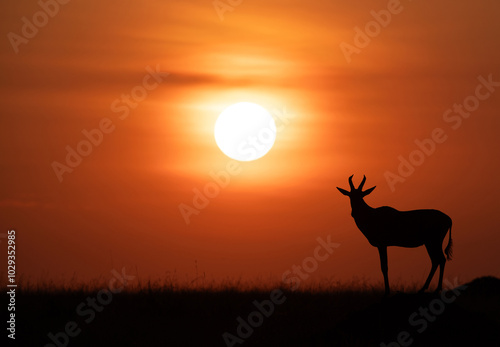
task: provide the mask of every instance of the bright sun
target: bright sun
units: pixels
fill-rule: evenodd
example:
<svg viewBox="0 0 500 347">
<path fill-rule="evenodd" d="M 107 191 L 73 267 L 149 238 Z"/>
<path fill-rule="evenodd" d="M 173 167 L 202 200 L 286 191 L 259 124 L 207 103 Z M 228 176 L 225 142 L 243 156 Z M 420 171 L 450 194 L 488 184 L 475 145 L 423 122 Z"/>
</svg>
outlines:
<svg viewBox="0 0 500 347">
<path fill-rule="evenodd" d="M 219 116 L 216 122 L 214 132 L 216 142 L 221 151 L 229 157 L 239 161 L 250 161 L 258 159 L 264 156 L 271 149 L 274 144 L 276 136 L 276 126 L 273 118 L 267 110 L 256 104 L 248 102 L 241 102 L 227 107 Z"/>
</svg>

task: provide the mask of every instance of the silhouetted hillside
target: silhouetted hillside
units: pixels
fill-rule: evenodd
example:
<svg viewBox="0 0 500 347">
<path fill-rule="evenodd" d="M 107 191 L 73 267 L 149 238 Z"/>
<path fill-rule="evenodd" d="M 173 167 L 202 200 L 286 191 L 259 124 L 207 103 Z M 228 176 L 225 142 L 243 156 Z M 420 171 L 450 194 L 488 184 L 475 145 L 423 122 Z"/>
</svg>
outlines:
<svg viewBox="0 0 500 347">
<path fill-rule="evenodd" d="M 192 290 L 152 289 L 145 288 L 136 292 L 119 292 L 105 305 L 92 306 L 93 300 L 99 296 L 98 292 L 88 292 L 76 290 L 53 293 L 42 290 L 20 292 L 17 299 L 17 317 L 16 346 L 50 346 L 49 332 L 59 344 L 52 342 L 52 346 L 108 346 L 372 346 L 394 346 L 398 338 L 408 346 L 500 346 L 500 278 L 483 277 L 457 288 L 438 294 L 416 294 L 400 293 L 383 300 L 383 289 L 357 288 L 316 292 L 288 291 L 270 293 L 257 290 L 238 291 L 234 289 L 201 291 Z M 73 337 L 63 332 L 68 324 Z M 226 344 L 223 337 L 226 332 L 226 339 L 235 343 Z M 100 299 L 107 299 L 101 294 Z"/>
</svg>

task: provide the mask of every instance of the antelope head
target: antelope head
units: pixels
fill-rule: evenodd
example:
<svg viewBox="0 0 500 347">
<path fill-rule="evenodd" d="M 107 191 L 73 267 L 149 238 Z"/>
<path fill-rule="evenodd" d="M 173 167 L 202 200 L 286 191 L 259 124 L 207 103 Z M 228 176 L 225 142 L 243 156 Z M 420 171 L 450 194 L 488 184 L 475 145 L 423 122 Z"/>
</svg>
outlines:
<svg viewBox="0 0 500 347">
<path fill-rule="evenodd" d="M 351 202 L 351 206 L 353 209 L 357 206 L 358 206 L 363 202 L 363 198 L 367 195 L 371 193 L 375 188 L 375 186 L 364 191 L 363 192 L 363 187 L 366 180 L 366 176 L 364 176 L 362 181 L 356 190 L 352 181 L 352 179 L 353 175 L 352 174 L 349 178 L 350 191 L 348 191 L 338 187 L 337 188 L 342 194 L 347 196 L 349 197 Z"/>
</svg>

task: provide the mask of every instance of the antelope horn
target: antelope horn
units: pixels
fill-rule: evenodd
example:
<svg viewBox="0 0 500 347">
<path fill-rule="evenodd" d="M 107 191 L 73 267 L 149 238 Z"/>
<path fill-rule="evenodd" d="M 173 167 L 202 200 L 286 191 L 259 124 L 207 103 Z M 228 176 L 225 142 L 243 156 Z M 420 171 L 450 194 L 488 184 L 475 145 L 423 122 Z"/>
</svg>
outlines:
<svg viewBox="0 0 500 347">
<path fill-rule="evenodd" d="M 355 189 L 354 185 L 352 181 L 352 179 L 353 175 L 352 174 L 349 178 L 349 183 L 351 191 L 354 191 Z"/>
<path fill-rule="evenodd" d="M 363 187 L 366 180 L 366 177 L 365 174 L 361 183 L 358 188 L 358 190 L 362 190 Z"/>
</svg>

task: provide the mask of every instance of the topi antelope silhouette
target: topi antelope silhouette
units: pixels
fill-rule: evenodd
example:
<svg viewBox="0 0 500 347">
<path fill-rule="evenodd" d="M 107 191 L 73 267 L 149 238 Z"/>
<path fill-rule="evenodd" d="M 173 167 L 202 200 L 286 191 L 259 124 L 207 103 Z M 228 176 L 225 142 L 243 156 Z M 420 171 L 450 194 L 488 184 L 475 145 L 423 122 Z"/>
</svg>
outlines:
<svg viewBox="0 0 500 347">
<path fill-rule="evenodd" d="M 425 283 L 420 292 L 424 291 L 428 288 L 438 266 L 440 267 L 439 282 L 436 291 L 440 291 L 442 287 L 443 276 L 446 259 L 443 253 L 442 246 L 444 239 L 449 229 L 449 241 L 444 252 L 450 261 L 452 254 L 452 242 L 451 233 L 452 221 L 450 217 L 440 211 L 431 209 L 406 211 L 399 211 L 391 207 L 385 206 L 375 208 L 371 207 L 362 199 L 373 191 L 375 187 L 362 191 L 366 179 L 365 175 L 357 190 L 353 184 L 351 175 L 349 179 L 350 191 L 337 187 L 342 194 L 349 197 L 352 210 L 351 214 L 357 226 L 367 239 L 371 245 L 378 248 L 385 287 L 385 295 L 391 294 L 388 279 L 387 246 L 397 246 L 411 248 L 425 245 L 432 263 L 431 271 Z"/>
</svg>

